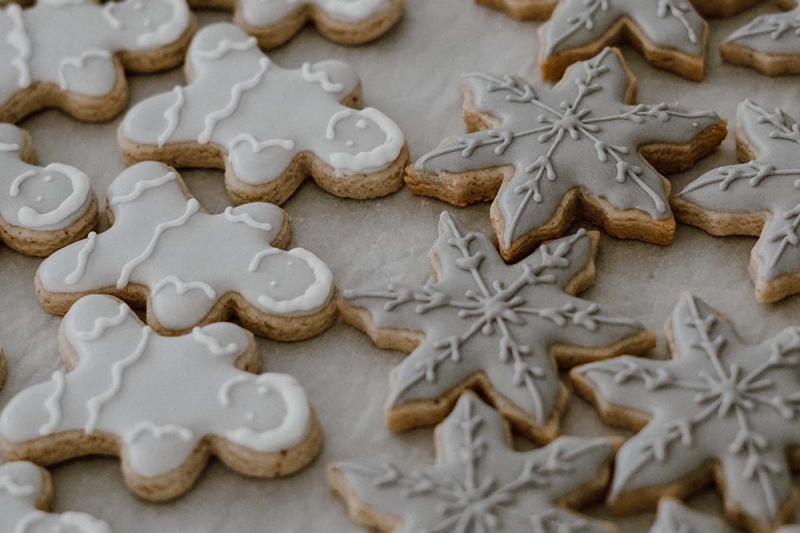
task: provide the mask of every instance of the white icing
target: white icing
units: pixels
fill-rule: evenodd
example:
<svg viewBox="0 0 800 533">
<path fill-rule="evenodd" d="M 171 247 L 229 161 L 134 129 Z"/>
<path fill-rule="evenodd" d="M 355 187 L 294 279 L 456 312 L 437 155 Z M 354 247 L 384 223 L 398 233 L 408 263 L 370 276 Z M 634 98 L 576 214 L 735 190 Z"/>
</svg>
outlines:
<svg viewBox="0 0 800 533">
<path fill-rule="evenodd" d="M 229 150 L 230 154 L 233 154 L 239 144 L 244 143 L 248 143 L 251 147 L 254 153 L 261 153 L 264 149 L 274 147 L 280 147 L 288 151 L 294 150 L 296 146 L 295 142 L 291 140 L 277 139 L 270 139 L 262 142 L 258 141 L 255 137 L 247 133 L 243 133 L 238 135 L 231 141 Z M 229 155 L 229 160 L 233 156 Z"/>
<path fill-rule="evenodd" d="M 45 406 L 50 416 L 48 422 L 41 427 L 39 431 L 39 435 L 49 435 L 57 428 L 61 421 L 61 410 L 60 403 L 64 393 L 65 387 L 65 376 L 63 371 L 57 370 L 52 375 L 52 381 L 55 387 L 51 395 L 45 401 Z"/>
<path fill-rule="evenodd" d="M 7 35 L 7 42 L 17 50 L 18 55 L 12 61 L 12 65 L 19 71 L 18 78 L 18 86 L 22 89 L 29 87 L 32 81 L 29 63 L 31 55 L 31 42 L 26 30 L 22 14 L 22 7 L 12 2 L 5 10 L 12 22 L 13 26 L 12 30 Z"/>
<path fill-rule="evenodd" d="M 8 475 L 0 476 L 0 491 L 4 492 L 12 496 L 28 496 L 35 493 L 35 487 L 28 485 L 22 485 L 15 483 L 13 479 Z"/>
<path fill-rule="evenodd" d="M 306 62 L 302 66 L 301 73 L 304 80 L 311 83 L 318 83 L 325 92 L 338 93 L 343 91 L 344 87 L 342 83 L 334 83 L 330 81 L 330 78 L 328 73 L 322 70 L 315 72 L 312 69 L 311 63 Z"/>
<path fill-rule="evenodd" d="M 236 375 L 231 378 L 222 384 L 218 393 L 218 400 L 221 406 L 228 407 L 231 405 L 230 394 L 232 389 L 238 385 L 245 383 L 250 382 L 251 378 L 246 375 Z"/>
<path fill-rule="evenodd" d="M 166 110 L 164 114 L 164 117 L 167 122 L 167 129 L 159 136 L 158 141 L 159 147 L 163 147 L 170 138 L 173 135 L 179 124 L 180 112 L 185 103 L 185 99 L 182 86 L 175 86 L 173 90 L 176 96 L 175 103 Z"/>
<path fill-rule="evenodd" d="M 255 48 L 257 44 L 257 39 L 254 37 L 250 37 L 242 41 L 235 41 L 227 39 L 221 40 L 215 49 L 208 51 L 199 50 L 195 52 L 196 57 L 200 59 L 216 60 L 223 57 L 232 51 L 243 51 Z"/>
<path fill-rule="evenodd" d="M 89 515 L 82 513 L 69 512 L 58 515 L 52 515 L 38 510 L 34 510 L 20 519 L 17 523 L 12 533 L 29 533 L 32 531 L 31 527 L 41 523 L 57 521 L 52 530 L 55 533 L 60 533 L 68 531 L 76 531 L 80 533 L 111 533 L 110 526 L 104 522 L 100 521 Z M 69 529 L 64 528 L 69 525 Z"/>
<path fill-rule="evenodd" d="M 107 329 L 121 325 L 128 318 L 129 310 L 126 304 L 120 304 L 118 310 L 118 314 L 112 317 L 104 316 L 98 317 L 94 322 L 92 330 L 88 331 L 83 331 L 73 330 L 73 334 L 76 339 L 84 341 L 93 341 L 98 339 L 104 334 Z"/>
<path fill-rule="evenodd" d="M 360 23 L 390 6 L 389 0 L 242 0 L 241 11 L 244 19 L 250 26 L 262 27 L 278 23 L 286 18 L 301 4 L 313 4 L 331 17 L 347 23 Z"/>
<path fill-rule="evenodd" d="M 339 111 L 332 116 L 329 121 L 328 125 L 326 129 L 326 138 L 329 140 L 334 140 L 336 136 L 335 129 L 339 122 L 354 115 L 355 114 L 355 110 L 348 108 Z"/>
<path fill-rule="evenodd" d="M 237 353 L 240 349 L 238 345 L 232 342 L 223 347 L 220 343 L 218 339 L 206 333 L 199 327 L 195 327 L 192 331 L 192 335 L 196 341 L 202 344 L 215 356 L 230 355 Z"/>
<path fill-rule="evenodd" d="M 109 2 L 103 5 L 102 12 L 103 16 L 108 23 L 111 28 L 115 30 L 119 30 L 122 29 L 122 24 L 120 20 L 115 16 L 114 11 L 118 4 L 113 2 Z"/>
<path fill-rule="evenodd" d="M 8 143 L 0 142 L 0 152 L 12 152 L 19 151 L 21 148 L 19 144 L 13 143 Z"/>
<path fill-rule="evenodd" d="M 177 175 L 173 172 L 169 172 L 162 177 L 149 180 L 145 180 L 137 182 L 133 191 L 125 195 L 112 197 L 108 203 L 112 206 L 137 200 L 146 190 L 162 186 L 175 180 Z"/>
<path fill-rule="evenodd" d="M 190 12 L 187 4 L 185 0 L 160 0 L 172 7 L 172 18 L 162 23 L 153 31 L 140 35 L 136 41 L 139 46 L 147 48 L 156 48 L 170 44 L 178 40 L 184 33 L 189 26 L 190 22 Z"/>
<path fill-rule="evenodd" d="M 69 88 L 68 80 L 66 76 L 66 67 L 71 66 L 81 70 L 88 59 L 94 58 L 111 59 L 111 53 L 106 50 L 87 50 L 82 52 L 80 56 L 69 58 L 63 58 L 59 67 L 59 85 L 62 90 L 68 90 Z"/>
<path fill-rule="evenodd" d="M 384 143 L 369 151 L 363 151 L 356 154 L 351 154 L 347 152 L 336 152 L 331 154 L 329 161 L 332 167 L 340 174 L 348 175 L 352 174 L 376 172 L 383 169 L 396 160 L 397 156 L 405 144 L 403 133 L 395 123 L 375 108 L 365 108 L 357 113 L 372 120 L 387 135 Z M 333 133 L 333 137 L 328 138 L 335 138 L 334 121 L 335 115 L 331 119 L 331 124 L 328 131 Z"/>
<path fill-rule="evenodd" d="M 78 282 L 82 277 L 85 272 L 88 259 L 96 244 L 97 233 L 93 231 L 88 234 L 86 243 L 79 253 L 77 260 L 77 264 L 75 268 L 69 275 L 65 277 L 65 284 L 72 285 Z"/>
<path fill-rule="evenodd" d="M 258 222 L 248 213 L 235 214 L 233 213 L 234 207 L 227 207 L 224 212 L 225 219 L 233 223 L 244 223 L 249 226 L 260 230 L 269 232 L 273 229 L 271 224 Z"/>
<path fill-rule="evenodd" d="M 186 442 L 192 441 L 195 438 L 191 430 L 175 425 L 168 425 L 160 426 L 148 421 L 141 421 L 134 426 L 124 438 L 125 443 L 129 445 L 133 444 L 143 435 L 148 434 L 160 440 L 166 436 L 177 436 L 182 440 Z"/>
<path fill-rule="evenodd" d="M 182 295 L 191 290 L 201 290 L 209 299 L 214 300 L 216 297 L 216 293 L 212 287 L 203 282 L 184 282 L 177 277 L 172 275 L 167 276 L 155 285 L 152 290 L 152 296 L 155 297 L 162 289 L 168 285 L 174 285 L 177 294 Z"/>
<path fill-rule="evenodd" d="M 21 207 L 18 213 L 18 218 L 21 224 L 30 228 L 36 228 L 55 225 L 63 222 L 66 218 L 80 210 L 86 202 L 87 197 L 91 194 L 90 187 L 90 181 L 87 175 L 73 167 L 57 163 L 53 163 L 45 167 L 45 171 L 61 173 L 67 177 L 71 183 L 73 189 L 71 194 L 65 198 L 57 208 L 49 212 L 41 213 L 28 206 Z M 12 196 L 17 196 L 13 191 L 12 183 Z"/>
<path fill-rule="evenodd" d="M 290 300 L 277 300 L 265 294 L 259 295 L 258 302 L 265 310 L 285 314 L 312 310 L 318 306 L 320 301 L 327 297 L 333 282 L 333 276 L 327 265 L 310 252 L 300 247 L 289 251 L 288 254 L 302 259 L 311 267 L 315 280 L 313 284 L 309 285 L 304 293 Z M 257 269 L 262 257 L 256 256 L 250 266 L 251 273 Z"/>
<path fill-rule="evenodd" d="M 27 170 L 19 175 L 13 180 L 10 188 L 9 193 L 13 198 L 19 195 L 21 184 L 27 179 L 36 175 L 38 173 L 33 170 Z"/>
<path fill-rule="evenodd" d="M 281 250 L 272 248 L 268 248 L 257 253 L 253 258 L 250 263 L 248 267 L 248 272 L 256 272 L 263 258 L 273 255 L 279 255 L 281 252 Z"/>
</svg>

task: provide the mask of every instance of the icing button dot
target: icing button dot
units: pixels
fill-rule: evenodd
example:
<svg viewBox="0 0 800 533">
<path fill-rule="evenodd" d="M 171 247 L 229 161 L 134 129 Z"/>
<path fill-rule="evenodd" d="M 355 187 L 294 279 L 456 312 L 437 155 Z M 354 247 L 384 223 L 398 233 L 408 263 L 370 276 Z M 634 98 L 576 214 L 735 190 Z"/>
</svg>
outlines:
<svg viewBox="0 0 800 533">
<path fill-rule="evenodd" d="M 365 120 L 361 119 L 357 121 L 356 126 L 356 127 L 360 129 L 364 129 L 367 127 L 367 123 Z"/>
<path fill-rule="evenodd" d="M 51 175 L 47 175 L 42 179 L 46 182 L 49 183 L 53 181 L 53 176 Z"/>
<path fill-rule="evenodd" d="M 41 202 L 43 201 L 43 197 L 41 196 L 37 196 L 36 199 L 37 202 Z"/>
<path fill-rule="evenodd" d="M 276 287 L 278 285 L 277 281 L 274 281 L 274 280 L 269 283 L 270 287 Z"/>
</svg>

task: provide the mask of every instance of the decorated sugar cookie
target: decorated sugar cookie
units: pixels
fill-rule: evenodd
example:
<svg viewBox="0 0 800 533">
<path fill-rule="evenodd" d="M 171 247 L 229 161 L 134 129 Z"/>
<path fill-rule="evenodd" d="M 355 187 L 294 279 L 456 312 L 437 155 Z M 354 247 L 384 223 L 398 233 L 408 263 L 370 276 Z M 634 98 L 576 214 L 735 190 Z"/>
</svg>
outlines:
<svg viewBox="0 0 800 533">
<path fill-rule="evenodd" d="M 561 0 L 546 25 L 541 28 L 539 62 L 543 79 L 554 81 L 560 79 L 570 65 L 591 58 L 606 46 L 627 40 L 639 48 L 649 63 L 658 68 L 664 69 L 689 79 L 699 81 L 704 78 L 709 27 L 688 0 Z"/>
<path fill-rule="evenodd" d="M 59 251 L 41 264 L 36 275 L 37 294 L 43 307 L 50 313 L 63 314 L 82 296 L 89 293 L 113 294 L 134 305 L 146 305 L 148 324 L 163 334 L 185 333 L 195 327 L 236 317 L 251 331 L 278 340 L 298 340 L 318 334 L 334 323 L 336 309 L 332 274 L 326 265 L 312 253 L 301 248 L 283 251 L 289 240 L 289 223 L 285 212 L 273 204 L 255 203 L 227 209 L 213 216 L 202 211 L 197 200 L 190 196 L 177 172 L 161 163 L 145 162 L 129 168 L 113 181 L 108 190 L 108 202 L 113 226 L 103 234 L 90 233 L 88 237 Z"/>
<path fill-rule="evenodd" d="M 542 245 L 536 253 L 514 266 L 506 265 L 485 235 L 468 231 L 446 211 L 440 218 L 439 237 L 429 254 L 436 278 L 421 286 L 390 283 L 382 287 L 344 291 L 340 300 L 341 315 L 349 323 L 369 334 L 378 347 L 411 353 L 393 372 L 387 404 L 387 424 L 395 431 L 444 419 L 465 389 L 480 391 L 517 429 L 541 443 L 553 440 L 558 434 L 560 418 L 569 395 L 559 379 L 558 369 L 623 353 L 643 353 L 654 346 L 654 335 L 636 321 L 621 317 L 599 305 L 573 296 L 594 284 L 594 259 L 598 235 L 581 230 L 575 235 Z"/>
<path fill-rule="evenodd" d="M 653 506 L 661 494 L 685 496 L 714 480 L 724 497 L 727 518 L 753 532 L 772 531 L 791 517 L 799 499 L 789 469 L 797 467 L 796 452 L 800 439 L 800 327 L 789 328 L 762 343 L 750 346 L 741 341 L 729 320 L 695 296 L 683 295 L 666 327 L 672 354 L 671 362 L 624 357 L 578 367 L 570 372 L 577 391 L 597 406 L 605 421 L 640 431 L 620 448 L 608 502 L 613 510 L 625 513 Z"/>
<path fill-rule="evenodd" d="M 539 242 L 562 235 L 576 215 L 599 223 L 613 236 L 666 244 L 672 241 L 675 223 L 668 203 L 669 185 L 659 172 L 676 172 L 691 167 L 698 158 L 714 150 L 726 136 L 726 122 L 712 112 L 695 112 L 664 103 L 652 105 L 635 104 L 635 81 L 617 50 L 606 49 L 597 57 L 574 66 L 553 90 L 536 88 L 522 79 L 474 73 L 463 77 L 464 115 L 470 134 L 450 138 L 409 168 L 406 180 L 411 191 L 459 205 L 493 199 L 491 216 L 501 253 L 509 262 L 527 256 Z"/>
<path fill-rule="evenodd" d="M 124 71 L 151 72 L 176 66 L 182 62 L 196 23 L 190 13 L 185 0 L 137 0 L 109 1 L 101 4 L 92 0 L 42 0 L 26 10 L 13 2 L 0 11 L 0 122 L 17 122 L 27 115 L 44 108 L 57 107 L 82 120 L 102 121 L 111 119 L 125 107 L 128 95 Z"/>
<path fill-rule="evenodd" d="M 751 67 L 767 75 L 800 74 L 800 6 L 796 0 L 782 0 L 776 3 L 785 7 L 788 11 L 784 13 L 774 13 L 760 16 L 732 34 L 728 38 L 719 48 L 723 59 L 732 63 Z"/>
<path fill-rule="evenodd" d="M 750 271 L 754 281 L 758 300 L 763 303 L 770 303 L 800 291 L 800 125 L 781 109 L 767 109 L 749 100 L 739 105 L 738 113 L 737 150 L 744 163 L 712 170 L 691 183 L 672 200 L 676 215 L 681 221 L 698 226 L 715 235 L 761 235 L 751 254 Z"/>
<path fill-rule="evenodd" d="M 109 296 L 89 295 L 73 305 L 61 325 L 61 349 L 68 371 L 57 370 L 50 381 L 32 386 L 13 397 L 0 414 L 0 449 L 9 460 L 25 459 L 44 465 L 90 454 L 120 455 L 127 485 L 140 497 L 155 501 L 177 497 L 189 489 L 201 473 L 210 455 L 215 455 L 229 467 L 247 476 L 272 477 L 288 475 L 307 465 L 320 450 L 323 435 L 302 386 L 291 376 L 271 373 L 258 375 L 260 360 L 252 334 L 231 323 L 219 323 L 197 328 L 181 337 L 163 337 L 142 324 L 127 305 Z"/>
<path fill-rule="evenodd" d="M 720 520 L 714 517 L 697 512 L 677 500 L 667 497 L 659 500 L 657 518 L 649 533 L 733 533 L 733 530 Z"/>
<path fill-rule="evenodd" d="M 286 70 L 274 64 L 260 51 L 254 38 L 231 24 L 217 24 L 203 27 L 190 47 L 187 65 L 189 84 L 147 99 L 130 110 L 119 130 L 120 145 L 127 161 L 158 160 L 177 166 L 224 167 L 228 192 L 237 203 L 252 201 L 284 202 L 308 176 L 324 189 L 339 196 L 363 199 L 386 195 L 401 187 L 403 171 L 408 154 L 402 133 L 393 121 L 374 108 L 357 110 L 361 100 L 360 81 L 351 67 L 338 61 L 305 64 L 298 70 Z"/>
<path fill-rule="evenodd" d="M 84 513 L 68 512 L 61 514 L 52 514 L 48 512 L 52 507 L 53 497 L 53 489 L 51 476 L 46 470 L 28 462 L 13 462 L 0 465 L 0 531 L 7 533 L 36 533 L 40 532 L 67 533 L 112 533 L 108 524 Z"/>
<path fill-rule="evenodd" d="M 0 388 L 1 390 L 5 382 L 6 374 L 6 362 L 4 353 L 1 347 L 0 349 Z"/>
<path fill-rule="evenodd" d="M 508 425 L 501 416 L 472 394 L 465 394 L 459 401 L 453 412 L 436 430 L 436 466 L 419 468 L 383 461 L 344 461 L 331 464 L 329 468 L 329 484 L 344 499 L 353 521 L 382 532 L 419 531 L 490 531 L 499 533 L 552 532 L 610 533 L 616 530 L 609 524 L 582 517 L 566 507 L 584 505 L 602 496 L 608 482 L 616 441 L 607 438 L 591 439 L 562 437 L 544 448 L 525 453 L 513 451 Z"/>
<path fill-rule="evenodd" d="M 36 166 L 32 140 L 28 133 L 13 125 L 0 123 L 0 224 L 0 237 L 5 244 L 19 252 L 36 256 L 46 256 L 72 242 L 85 237 L 97 222 L 98 206 L 87 175 L 72 166 L 56 163 L 52 163 L 44 167 Z"/>
<path fill-rule="evenodd" d="M 404 0 L 226 0 L 209 4 L 206 0 L 188 0 L 193 7 L 221 7 L 234 10 L 234 22 L 248 33 L 256 37 L 260 46 L 267 49 L 282 45 L 289 40 L 308 24 L 313 24 L 323 36 L 337 43 L 351 45 L 363 44 L 379 37 L 389 30 L 400 18 L 404 11 Z"/>
</svg>

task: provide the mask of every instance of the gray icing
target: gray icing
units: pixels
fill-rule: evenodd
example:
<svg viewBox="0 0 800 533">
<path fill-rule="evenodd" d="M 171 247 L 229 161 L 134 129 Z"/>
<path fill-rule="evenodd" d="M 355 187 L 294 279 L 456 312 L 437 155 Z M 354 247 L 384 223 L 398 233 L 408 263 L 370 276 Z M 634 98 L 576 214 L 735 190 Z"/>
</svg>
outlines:
<svg viewBox="0 0 800 533">
<path fill-rule="evenodd" d="M 566 50 L 585 47 L 598 40 L 623 18 L 629 19 L 656 47 L 676 50 L 692 56 L 700 56 L 704 54 L 706 24 L 688 0 L 562 0 L 544 29 L 545 41 L 544 55 L 549 57 Z"/>
<path fill-rule="evenodd" d="M 0 187 L 0 216 L 10 225 L 43 232 L 59 230 L 70 225 L 87 213 L 93 197 L 88 176 L 76 168 L 60 164 L 53 164 L 43 167 L 26 163 L 21 159 L 27 143 L 24 131 L 13 125 L 0 123 Z"/>
<path fill-rule="evenodd" d="M 264 26 L 279 23 L 301 7 L 310 7 L 321 10 L 327 15 L 335 19 L 345 22 L 361 22 L 389 7 L 389 0 L 238 0 L 242 17 L 249 26 Z"/>
<path fill-rule="evenodd" d="M 768 212 L 770 216 L 756 247 L 760 265 L 757 275 L 760 280 L 769 281 L 784 275 L 800 272 L 800 125 L 781 109 L 768 110 L 749 100 L 739 105 L 737 116 L 739 130 L 759 155 L 758 159 L 747 163 L 712 170 L 688 185 L 678 196 L 704 209 L 732 213 Z"/>
<path fill-rule="evenodd" d="M 743 46 L 757 52 L 767 54 L 794 55 L 800 55 L 800 6 L 785 13 L 773 13 L 760 16 L 730 35 L 726 41 L 728 43 Z"/>
<path fill-rule="evenodd" d="M 528 415 L 536 425 L 544 425 L 555 415 L 554 410 L 562 385 L 547 349 L 558 344 L 601 349 L 646 331 L 639 323 L 619 316 L 596 304 L 567 294 L 563 289 L 593 261 L 591 239 L 585 231 L 541 246 L 536 253 L 514 266 L 505 264 L 487 236 L 468 231 L 446 211 L 441 215 L 438 239 L 430 252 L 440 266 L 440 277 L 421 286 L 393 283 L 376 289 L 343 291 L 350 305 L 366 308 L 377 326 L 422 332 L 426 338 L 394 371 L 388 403 L 389 409 L 416 400 L 435 400 L 480 372 L 484 372 L 496 390 Z"/>
<path fill-rule="evenodd" d="M 345 482 L 356 498 L 383 515 L 402 521 L 402 526 L 394 531 L 401 533 L 428 531 L 441 533 L 475 531 L 504 533 L 555 532 L 610 533 L 611 527 L 606 524 L 587 519 L 565 509 L 557 503 L 600 477 L 614 454 L 610 439 L 589 439 L 562 437 L 546 447 L 530 452 L 515 452 L 509 448 L 505 423 L 500 415 L 471 394 L 462 397 L 451 415 L 438 427 L 436 432 L 437 464 L 433 467 L 415 468 L 389 462 L 371 461 L 338 462 L 333 465 L 344 477 Z"/>
<path fill-rule="evenodd" d="M 144 162 L 129 168 L 113 181 L 108 190 L 109 205 L 114 217 L 114 225 L 100 236 L 94 233 L 52 255 L 41 264 L 37 276 L 45 290 L 54 293 L 106 292 L 125 289 L 131 282 L 150 288 L 150 310 L 162 327 L 183 331 L 198 324 L 219 300 L 233 292 L 238 293 L 256 311 L 272 315 L 299 316 L 314 314 L 328 303 L 333 292 L 332 274 L 326 265 L 314 255 L 300 247 L 286 252 L 270 245 L 282 227 L 285 214 L 279 207 L 265 203 L 250 203 L 213 215 L 202 212 L 196 198 L 187 198 L 179 183 L 180 177 L 166 165 L 154 162 Z"/>
<path fill-rule="evenodd" d="M 642 211 L 656 219 L 669 219 L 671 214 L 661 176 L 638 153 L 640 147 L 650 144 L 686 144 L 696 138 L 704 129 L 722 121 L 714 112 L 693 112 L 667 104 L 625 106 L 623 102 L 629 81 L 619 56 L 610 49 L 606 49 L 590 61 L 578 63 L 554 89 L 537 91 L 524 80 L 507 76 L 500 78 L 484 74 L 469 74 L 465 80 L 479 111 L 496 117 L 500 123 L 496 128 L 445 141 L 438 149 L 422 157 L 417 163 L 417 170 L 460 173 L 511 165 L 515 173 L 500 191 L 494 202 L 505 220 L 505 232 L 498 237 L 503 247 L 510 248 L 514 241 L 543 226 L 553 219 L 567 193 L 578 187 L 622 210 L 634 209 Z"/>
<path fill-rule="evenodd" d="M 719 461 L 727 502 L 740 509 L 764 531 L 774 527 L 793 492 L 786 448 L 798 446 L 800 438 L 800 328 L 790 328 L 757 345 L 744 344 L 730 322 L 707 304 L 692 295 L 684 295 L 672 315 L 673 351 L 671 362 L 625 357 L 579 367 L 574 372 L 589 379 L 604 402 L 631 409 L 651 417 L 646 427 L 624 444 L 617 455 L 610 499 L 642 489 L 665 486 L 708 466 L 709 461 Z"/>
<path fill-rule="evenodd" d="M 117 80 L 114 56 L 118 52 L 152 50 L 167 46 L 177 41 L 189 28 L 191 17 L 185 0 L 127 0 L 120 2 L 111 1 L 101 4 L 91 0 L 41 0 L 33 7 L 24 9 L 13 2 L 0 11 L 0 106 L 8 101 L 18 90 L 25 89 L 38 81 L 53 84 L 63 89 L 89 97 L 100 97 L 110 94 Z"/>
<path fill-rule="evenodd" d="M 7 533 L 42 533 L 46 532 L 69 533 L 112 533 L 109 525 L 85 513 L 69 512 L 61 514 L 52 514 L 41 511 L 37 507 L 45 489 L 44 478 L 50 474 L 44 474 L 42 469 L 32 463 L 19 461 L 0 465 L 0 531 Z"/>
<path fill-rule="evenodd" d="M 121 134 L 130 141 L 162 147 L 170 143 L 189 142 L 201 144 L 213 143 L 225 150 L 229 167 L 237 178 L 249 184 L 261 184 L 273 181 L 284 173 L 291 162 L 299 153 L 310 152 L 332 167 L 338 176 L 381 171 L 394 163 L 405 144 L 402 132 L 389 118 L 374 108 L 355 110 L 340 103 L 361 84 L 355 72 L 348 64 L 338 61 L 326 61 L 314 64 L 306 63 L 300 70 L 287 70 L 275 65 L 259 50 L 256 40 L 232 24 L 214 24 L 205 27 L 196 35 L 189 49 L 188 60 L 194 75 L 189 86 L 178 86 L 172 91 L 156 95 L 135 105 L 126 116 L 121 127 Z"/>
<path fill-rule="evenodd" d="M 659 502 L 657 518 L 649 533 L 733 533 L 732 529 L 715 517 L 697 512 L 678 501 L 666 497 Z"/>
</svg>

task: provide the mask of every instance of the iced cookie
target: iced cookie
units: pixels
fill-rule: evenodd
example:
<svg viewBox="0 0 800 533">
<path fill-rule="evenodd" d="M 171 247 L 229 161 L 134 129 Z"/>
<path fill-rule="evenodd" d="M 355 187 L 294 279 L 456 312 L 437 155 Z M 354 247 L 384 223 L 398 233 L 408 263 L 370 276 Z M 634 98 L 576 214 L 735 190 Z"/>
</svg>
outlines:
<svg viewBox="0 0 800 533">
<path fill-rule="evenodd" d="M 383 35 L 400 19 L 404 11 L 404 0 L 189 0 L 191 7 L 234 10 L 234 22 L 251 35 L 257 38 L 259 46 L 268 49 L 277 47 L 285 43 L 298 33 L 306 24 L 313 24 L 323 36 L 330 40 L 341 44 L 356 45 L 371 41 Z"/>
<path fill-rule="evenodd" d="M 90 293 L 112 294 L 135 306 L 146 306 L 148 324 L 161 334 L 184 334 L 195 327 L 236 317 L 250 330 L 276 340 L 299 340 L 318 334 L 331 326 L 336 316 L 335 291 L 331 272 L 323 262 L 310 252 L 301 248 L 284 251 L 289 241 L 289 223 L 286 213 L 274 204 L 256 203 L 225 209 L 224 213 L 211 215 L 202 211 L 197 200 L 191 197 L 177 172 L 161 163 L 145 162 L 129 168 L 113 181 L 108 190 L 109 217 L 113 226 L 102 234 L 90 233 L 88 237 L 61 250 L 44 261 L 36 273 L 36 288 L 40 303 L 50 313 L 63 314 L 81 297 Z"/>
<path fill-rule="evenodd" d="M 714 481 L 724 497 L 727 518 L 750 531 L 760 533 L 772 531 L 790 518 L 798 505 L 798 493 L 789 471 L 800 466 L 800 351 L 800 327 L 789 328 L 758 345 L 747 345 L 738 337 L 730 320 L 691 294 L 682 296 L 666 329 L 673 360 L 666 361 L 624 357 L 578 367 L 570 372 L 577 392 L 597 406 L 604 421 L 640 432 L 625 443 L 617 455 L 614 476 L 608 502 L 614 512 L 627 513 L 654 506 L 661 495 L 684 497 Z"/>
<path fill-rule="evenodd" d="M 6 362 L 3 350 L 0 347 L 0 388 L 1 390 L 5 382 L 6 374 Z"/>
<path fill-rule="evenodd" d="M 85 513 L 69 512 L 58 514 L 49 513 L 53 504 L 53 489 L 51 476 L 46 470 L 29 462 L 12 462 L 0 466 L 0 531 L 7 533 L 112 533 L 109 525 Z"/>
<path fill-rule="evenodd" d="M 97 223 L 98 205 L 87 175 L 72 166 L 56 163 L 41 167 L 35 165 L 35 155 L 31 135 L 14 125 L 0 123 L 0 177 L 4 182 L 0 195 L 0 237 L 7 246 L 26 255 L 46 256 L 63 247 L 86 236 Z"/>
<path fill-rule="evenodd" d="M 768 14 L 757 17 L 750 23 L 730 35 L 726 41 L 721 44 L 720 51 L 723 58 L 729 62 L 753 68 L 764 74 L 771 76 L 800 73 L 800 7 L 796 0 L 782 0 L 776 3 L 789 11 L 785 13 Z"/>
<path fill-rule="evenodd" d="M 322 433 L 302 386 L 291 376 L 272 373 L 258 374 L 261 361 L 252 334 L 231 323 L 219 323 L 197 328 L 181 337 L 163 337 L 141 323 L 129 307 L 115 298 L 92 294 L 78 301 L 66 315 L 60 330 L 60 348 L 68 371 L 54 371 L 51 381 L 32 386 L 16 395 L 0 413 L 0 449 L 9 460 L 29 460 L 44 466 L 87 455 L 120 455 L 126 483 L 135 494 L 148 500 L 159 501 L 174 498 L 189 490 L 202 472 L 211 454 L 242 475 L 261 477 L 285 476 L 302 468 L 315 458 L 322 445 Z"/>
<path fill-rule="evenodd" d="M 359 110 L 361 99 L 360 81 L 351 67 L 339 61 L 304 64 L 300 70 L 286 70 L 274 64 L 260 51 L 254 38 L 231 24 L 216 24 L 202 28 L 191 45 L 187 63 L 188 86 L 154 96 L 134 106 L 126 116 L 119 130 L 119 142 L 126 161 L 158 160 L 176 166 L 224 168 L 227 190 L 235 202 L 264 201 L 282 204 L 307 177 L 312 177 L 320 187 L 338 196 L 362 199 L 386 195 L 400 189 L 408 153 L 402 133 L 393 121 L 374 108 Z"/>
<path fill-rule="evenodd" d="M 657 518 L 649 533 L 733 533 L 733 530 L 720 520 L 714 517 L 697 512 L 677 500 L 666 497 L 659 500 Z"/>
<path fill-rule="evenodd" d="M 435 431 L 436 465 L 432 467 L 413 467 L 382 461 L 351 461 L 333 463 L 329 468 L 329 484 L 344 500 L 354 521 L 381 532 L 429 531 L 434 532 L 551 532 L 612 533 L 616 529 L 609 524 L 583 517 L 572 511 L 602 497 L 608 482 L 616 443 L 613 439 L 589 439 L 562 437 L 546 447 L 530 452 L 514 452 L 508 425 L 499 414 L 473 395 L 467 394 L 460 399 L 454 411 Z"/>
<path fill-rule="evenodd" d="M 768 110 L 749 100 L 741 104 L 738 109 L 737 152 L 743 164 L 724 167 L 708 172 L 690 184 L 671 200 L 678 220 L 698 226 L 714 235 L 761 235 L 751 254 L 750 272 L 756 287 L 756 296 L 761 303 L 770 303 L 800 291 L 800 125 L 780 109 Z"/>
<path fill-rule="evenodd" d="M 537 252 L 515 266 L 506 265 L 485 235 L 468 231 L 446 211 L 440 218 L 439 237 L 429 255 L 435 278 L 420 286 L 391 283 L 383 287 L 344 291 L 338 303 L 344 320 L 367 333 L 379 347 L 411 353 L 393 372 L 387 404 L 387 425 L 394 431 L 444 420 L 464 390 L 477 390 L 518 429 L 541 444 L 557 437 L 561 415 L 567 405 L 568 391 L 559 381 L 558 369 L 626 353 L 643 353 L 655 345 L 654 335 L 639 323 L 619 316 L 601 306 L 574 296 L 594 284 L 594 264 L 598 235 L 581 230 L 575 235 L 542 245 Z"/>
<path fill-rule="evenodd" d="M 571 64 L 592 58 L 605 47 L 626 40 L 638 48 L 651 65 L 699 82 L 704 77 L 708 43 L 708 26 L 688 0 L 561 0 L 549 21 L 540 30 L 539 63 L 543 79 L 554 81 L 560 79 Z"/>
<path fill-rule="evenodd" d="M 125 72 L 152 72 L 176 66 L 182 62 L 196 24 L 184 0 L 140 0 L 110 1 L 102 4 L 89 0 L 42 0 L 26 10 L 13 3 L 0 11 L 0 122 L 17 122 L 26 116 L 43 108 L 57 107 L 83 121 L 107 121 L 123 110 L 127 103 L 128 95 Z"/>
<path fill-rule="evenodd" d="M 470 134 L 445 140 L 439 148 L 423 156 L 408 170 L 406 180 L 411 191 L 459 205 L 494 199 L 490 214 L 501 252 L 506 261 L 518 260 L 531 252 L 539 242 L 562 235 L 575 217 L 587 218 L 602 226 L 614 236 L 664 244 L 672 242 L 675 225 L 669 205 L 669 183 L 660 175 L 690 168 L 698 158 L 716 149 L 727 134 L 726 122 L 712 112 L 693 112 L 668 104 L 635 105 L 636 82 L 617 50 L 606 49 L 597 57 L 574 66 L 554 89 L 536 88 L 521 79 L 476 73 L 463 77 L 464 118 Z"/>
</svg>

